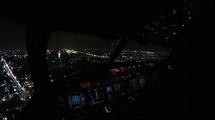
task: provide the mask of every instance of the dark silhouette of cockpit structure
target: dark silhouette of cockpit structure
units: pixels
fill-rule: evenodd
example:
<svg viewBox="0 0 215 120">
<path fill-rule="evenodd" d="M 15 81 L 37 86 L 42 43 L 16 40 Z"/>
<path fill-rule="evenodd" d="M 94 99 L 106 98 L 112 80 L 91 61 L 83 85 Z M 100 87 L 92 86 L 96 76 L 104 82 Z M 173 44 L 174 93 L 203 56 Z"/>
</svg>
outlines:
<svg viewBox="0 0 215 120">
<path fill-rule="evenodd" d="M 22 115 L 18 119 L 22 120 L 39 119 L 52 119 L 52 112 L 54 102 L 52 101 L 55 99 L 66 91 L 65 86 L 67 84 L 77 85 L 81 82 L 78 80 L 69 81 L 66 79 L 55 83 L 51 83 L 48 76 L 48 69 L 46 65 L 46 51 L 49 38 L 52 31 L 65 31 L 99 36 L 108 40 L 114 40 L 118 39 L 120 42 L 110 57 L 105 64 L 88 69 L 84 69 L 70 77 L 70 80 L 78 76 L 85 76 L 101 79 L 107 72 L 110 66 L 128 43 L 132 40 L 136 40 L 140 44 L 144 45 L 148 43 L 153 43 L 174 49 L 163 65 L 170 64 L 174 67 L 170 70 L 164 67 L 160 68 L 157 73 L 159 77 L 150 81 L 147 85 L 147 107 L 142 109 L 146 111 L 146 119 L 158 119 L 162 118 L 169 119 L 191 119 L 193 110 L 191 106 L 192 102 L 192 82 L 195 77 L 194 72 L 195 74 L 194 66 L 200 61 L 197 61 L 196 47 L 201 47 L 199 41 L 201 39 L 211 39 L 212 33 L 209 29 L 210 25 L 213 21 L 211 16 L 214 14 L 214 5 L 213 1 L 195 0 L 190 1 L 184 0 L 179 1 L 175 0 L 166 2 L 161 1 L 156 4 L 153 2 L 145 2 L 145 5 L 134 10 L 129 10 L 118 12 L 114 11 L 110 12 L 102 12 L 102 14 L 93 14 L 93 11 L 88 13 L 77 13 L 65 8 L 60 10 L 52 9 L 46 11 L 26 13 L 29 10 L 16 10 L 8 8 L 2 8 L 5 9 L 2 15 L 3 19 L 8 19 L 17 23 L 25 26 L 26 30 L 26 42 L 31 75 L 35 85 L 34 96 L 23 110 Z M 30 11 L 35 8 L 29 8 Z"/>
</svg>

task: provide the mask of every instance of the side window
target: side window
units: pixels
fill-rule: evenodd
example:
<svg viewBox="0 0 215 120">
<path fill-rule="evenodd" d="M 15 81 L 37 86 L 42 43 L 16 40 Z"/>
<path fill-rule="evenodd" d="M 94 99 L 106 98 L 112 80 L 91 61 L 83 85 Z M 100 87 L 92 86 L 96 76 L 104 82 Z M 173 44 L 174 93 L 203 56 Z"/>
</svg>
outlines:
<svg viewBox="0 0 215 120">
<path fill-rule="evenodd" d="M 25 38 L 25 29 L 24 27 L 7 20 L 3 19 L 0 19 L 0 119 L 7 120 L 12 120 L 16 118 L 21 112 L 23 107 L 25 107 L 27 102 L 30 100 L 33 94 L 33 87 L 34 85 L 31 79 L 31 76 L 29 71 L 29 67 L 27 59 L 28 56 L 26 51 Z"/>
</svg>

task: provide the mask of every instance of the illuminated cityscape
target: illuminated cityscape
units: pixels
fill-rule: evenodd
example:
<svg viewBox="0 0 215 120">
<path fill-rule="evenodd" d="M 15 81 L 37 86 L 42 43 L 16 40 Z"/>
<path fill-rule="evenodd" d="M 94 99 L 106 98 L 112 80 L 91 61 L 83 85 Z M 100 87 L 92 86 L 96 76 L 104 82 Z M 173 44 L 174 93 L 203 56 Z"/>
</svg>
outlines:
<svg viewBox="0 0 215 120">
<path fill-rule="evenodd" d="M 31 98 L 33 94 L 33 82 L 32 82 L 28 66 L 27 58 L 27 54 L 25 50 L 8 50 L 6 51 L 0 51 L 0 57 L 1 55 L 0 64 L 0 114 L 2 117 L 11 111 L 20 111 Z M 66 75 L 68 70 L 76 70 L 81 67 L 86 67 L 87 65 L 98 64 L 106 62 L 110 56 L 112 52 L 111 50 L 99 49 L 86 49 L 82 50 L 64 49 L 59 49 L 57 50 L 47 50 L 47 64 L 50 74 L 51 80 L 52 82 L 56 79 L 62 74 Z M 128 50 L 124 50 L 120 55 L 115 61 L 117 63 L 123 63 L 130 62 L 141 63 L 149 61 L 161 61 L 169 54 L 165 53 L 159 53 L 146 51 Z M 11 115 L 14 117 L 16 115 Z M 63 71 L 61 72 L 58 71 Z"/>
<path fill-rule="evenodd" d="M 76 70 L 89 65 L 93 65 L 106 62 L 110 56 L 112 52 L 112 50 L 98 49 L 86 49 L 82 50 L 64 49 L 60 49 L 58 50 L 47 50 L 47 65 L 50 73 L 50 77 L 54 79 L 58 76 L 64 74 L 67 70 L 71 70 L 71 67 L 74 71 Z M 139 63 L 151 62 L 156 61 L 156 62 L 165 60 L 166 56 L 170 53 L 166 52 L 155 52 L 139 50 L 125 50 L 121 52 L 121 53 L 115 61 L 115 63 L 124 63 L 128 62 Z"/>
<path fill-rule="evenodd" d="M 1 55 L 0 62 L 0 114 L 4 119 L 4 115 L 9 113 L 13 111 L 21 111 L 21 110 L 31 98 L 33 94 L 33 82 L 32 82 L 28 67 L 27 59 L 27 55 L 25 51 L 23 50 L 9 50 L 7 51 L 0 51 L 0 57 Z M 15 117 L 15 114 L 10 116 Z"/>
</svg>

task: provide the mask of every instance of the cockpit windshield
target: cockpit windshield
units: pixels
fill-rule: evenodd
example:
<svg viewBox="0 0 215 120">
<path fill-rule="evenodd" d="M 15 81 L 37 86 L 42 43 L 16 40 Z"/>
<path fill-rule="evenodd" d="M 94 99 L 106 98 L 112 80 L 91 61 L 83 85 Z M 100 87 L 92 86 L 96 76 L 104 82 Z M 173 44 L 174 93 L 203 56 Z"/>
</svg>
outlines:
<svg viewBox="0 0 215 120">
<path fill-rule="evenodd" d="M 72 73 L 77 71 L 75 70 L 95 65 L 93 66 L 107 62 L 111 55 L 114 51 L 119 43 L 121 39 L 111 40 L 104 39 L 98 36 L 68 32 L 57 31 L 52 33 L 48 45 L 46 60 L 47 58 L 47 64 L 49 71 L 51 81 L 55 81 L 59 77 L 66 76 Z M 135 40 L 131 40 L 115 60 L 114 62 L 119 63 L 134 62 L 138 63 L 142 63 L 148 61 L 160 61 L 165 60 L 165 57 L 169 55 L 171 49 L 152 44 L 147 45 L 143 46 L 139 44 Z"/>
</svg>

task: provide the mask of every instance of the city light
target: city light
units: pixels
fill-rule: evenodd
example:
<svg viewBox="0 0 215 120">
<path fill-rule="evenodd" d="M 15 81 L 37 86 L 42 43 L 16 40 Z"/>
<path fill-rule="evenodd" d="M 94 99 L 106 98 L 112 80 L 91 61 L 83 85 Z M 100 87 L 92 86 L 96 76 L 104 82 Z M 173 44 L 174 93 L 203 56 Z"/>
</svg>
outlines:
<svg viewBox="0 0 215 120">
<path fill-rule="evenodd" d="M 76 54 L 77 52 L 78 51 L 67 49 L 65 49 L 65 52 L 70 55 L 71 54 Z"/>
<path fill-rule="evenodd" d="M 1 78 L 0 85 L 0 105 L 3 104 L 7 104 L 15 100 L 17 101 L 17 103 L 9 105 L 1 110 L 3 110 L 9 112 L 16 110 L 22 111 L 20 110 L 24 107 L 30 98 L 31 100 L 31 98 L 33 94 L 33 87 L 34 85 L 32 81 L 31 82 L 31 77 L 29 74 L 29 73 L 26 68 L 28 65 L 26 55 L 27 57 L 26 51 L 22 50 L 9 50 L 5 51 L 1 51 L 0 54 L 0 74 Z M 6 120 L 10 118 L 6 117 L 1 119 L 5 119 Z M 15 118 L 14 114 L 13 113 L 12 117 Z M 0 111 L 0 114 L 2 114 L 2 111 Z M 20 104 L 19 101 L 22 101 Z"/>
<path fill-rule="evenodd" d="M 61 58 L 61 51 L 59 49 L 58 54 L 58 58 Z"/>
</svg>

